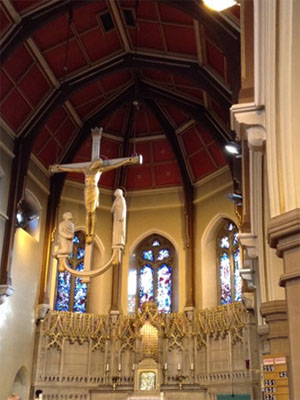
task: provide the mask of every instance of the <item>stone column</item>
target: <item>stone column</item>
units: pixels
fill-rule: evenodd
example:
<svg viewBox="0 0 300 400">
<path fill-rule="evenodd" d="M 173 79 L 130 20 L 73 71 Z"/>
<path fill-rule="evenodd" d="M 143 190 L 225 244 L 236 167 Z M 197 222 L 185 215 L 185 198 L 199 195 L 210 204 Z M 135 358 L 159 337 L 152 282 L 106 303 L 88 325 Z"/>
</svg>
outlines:
<svg viewBox="0 0 300 400">
<path fill-rule="evenodd" d="M 248 284 L 248 288 L 253 290 L 258 286 L 256 293 L 256 305 L 259 307 L 261 303 L 268 300 L 267 286 L 267 278 L 265 262 L 264 229 L 263 230 L 264 210 L 263 201 L 264 191 L 263 170 L 264 152 L 266 136 L 264 127 L 265 119 L 265 113 L 262 107 L 258 107 L 252 103 L 246 104 L 236 104 L 231 107 L 231 127 L 236 133 L 239 140 L 243 142 L 243 156 L 247 153 L 247 157 L 243 157 L 243 203 L 242 221 L 240 229 L 239 238 L 241 244 L 244 251 L 244 265 L 241 274 L 243 278 Z"/>
<path fill-rule="evenodd" d="M 283 258 L 284 264 L 284 273 L 280 278 L 280 285 L 285 287 L 288 317 L 289 337 L 289 389 L 292 400 L 300 399 L 300 381 L 299 377 L 300 365 L 300 208 L 298 208 L 280 215 L 271 219 L 268 231 L 268 238 L 270 246 L 277 249 L 277 255 Z"/>
<path fill-rule="evenodd" d="M 285 300 L 276 300 L 267 302 L 261 304 L 261 315 L 265 318 L 268 325 L 268 331 L 267 338 L 269 342 L 270 348 L 270 354 L 280 354 L 289 355 L 288 327 L 287 314 L 287 306 Z"/>
</svg>

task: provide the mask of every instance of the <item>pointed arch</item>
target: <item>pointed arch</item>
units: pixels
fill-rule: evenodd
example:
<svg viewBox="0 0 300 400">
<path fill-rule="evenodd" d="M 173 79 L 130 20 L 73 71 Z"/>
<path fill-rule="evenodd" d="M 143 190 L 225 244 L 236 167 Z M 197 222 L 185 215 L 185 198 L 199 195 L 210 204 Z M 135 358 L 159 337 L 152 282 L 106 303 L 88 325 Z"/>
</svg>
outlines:
<svg viewBox="0 0 300 400">
<path fill-rule="evenodd" d="M 201 255 L 201 267 L 202 299 L 202 307 L 205 308 L 212 307 L 218 305 L 218 286 L 217 284 L 218 280 L 216 264 L 216 237 L 224 219 L 232 220 L 232 216 L 225 213 L 217 213 L 211 220 L 206 227 L 202 236 L 200 249 Z"/>
<path fill-rule="evenodd" d="M 168 313 L 177 310 L 178 297 L 177 280 L 177 252 L 172 242 L 165 236 L 158 233 L 158 230 L 150 230 L 140 236 L 133 244 L 131 248 L 130 264 L 128 278 L 128 312 L 131 313 L 141 308 L 144 302 L 153 301 L 157 304 L 159 311 Z"/>
</svg>

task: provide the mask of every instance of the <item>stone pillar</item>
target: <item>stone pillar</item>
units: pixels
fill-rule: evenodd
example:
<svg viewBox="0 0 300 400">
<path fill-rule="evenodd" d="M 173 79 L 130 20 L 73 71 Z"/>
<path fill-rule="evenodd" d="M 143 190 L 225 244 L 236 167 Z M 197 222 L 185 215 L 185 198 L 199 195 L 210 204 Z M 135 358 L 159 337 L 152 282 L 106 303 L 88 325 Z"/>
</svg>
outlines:
<svg viewBox="0 0 300 400">
<path fill-rule="evenodd" d="M 280 285 L 285 287 L 288 317 L 289 337 L 289 389 L 292 400 L 300 399 L 300 381 L 299 377 L 300 365 L 300 208 L 298 208 L 278 216 L 271 219 L 268 231 L 268 238 L 270 246 L 277 249 L 277 255 L 283 258 L 284 264 L 284 273 L 280 278 Z"/>
<path fill-rule="evenodd" d="M 267 302 L 261 304 L 261 314 L 265 319 L 267 323 L 269 328 L 267 338 L 269 340 L 270 350 L 270 354 L 280 354 L 289 355 L 288 327 L 287 314 L 287 306 L 285 300 L 276 300 Z"/>
<path fill-rule="evenodd" d="M 264 231 L 263 227 L 264 215 L 264 208 L 263 204 L 264 190 L 263 171 L 264 165 L 264 152 L 266 136 L 264 127 L 265 121 L 265 113 L 262 107 L 258 107 L 252 103 L 247 104 L 236 104 L 231 107 L 231 127 L 236 133 L 238 138 L 243 144 L 243 156 L 247 154 L 247 157 L 243 157 L 243 204 L 242 221 L 240 229 L 239 238 L 241 244 L 244 251 L 244 266 L 241 272 L 243 279 L 247 281 L 249 290 L 258 287 L 256 293 L 256 304 L 259 309 L 261 302 L 268 301 L 267 280 L 265 261 Z M 258 323 L 263 323 L 259 319 Z"/>
</svg>

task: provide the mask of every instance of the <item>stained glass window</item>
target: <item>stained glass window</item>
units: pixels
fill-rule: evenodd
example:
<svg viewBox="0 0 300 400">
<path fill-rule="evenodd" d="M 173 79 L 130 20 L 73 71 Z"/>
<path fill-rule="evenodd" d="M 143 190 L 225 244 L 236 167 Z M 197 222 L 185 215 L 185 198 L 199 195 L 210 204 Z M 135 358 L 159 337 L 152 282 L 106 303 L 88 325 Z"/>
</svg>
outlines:
<svg viewBox="0 0 300 400">
<path fill-rule="evenodd" d="M 242 279 L 240 275 L 241 263 L 239 242 L 238 241 L 238 230 L 235 224 L 228 220 L 225 220 L 217 236 L 217 247 L 218 271 L 220 287 L 220 303 L 223 304 L 231 303 L 233 301 L 240 301 L 242 298 Z"/>
<path fill-rule="evenodd" d="M 83 313 L 86 312 L 87 288 L 87 284 L 82 282 L 81 278 L 74 277 L 68 271 L 58 273 L 56 304 L 55 310 L 60 311 L 70 311 Z M 73 252 L 70 257 L 70 267 L 79 271 L 84 269 L 85 241 L 85 236 L 83 232 L 80 231 L 75 233 L 73 244 Z"/>
<path fill-rule="evenodd" d="M 128 312 L 131 313 L 135 312 L 136 306 L 136 299 L 137 279 L 137 272 L 135 269 L 129 271 L 128 282 Z"/>
<path fill-rule="evenodd" d="M 157 260 L 160 261 L 164 259 L 166 259 L 170 257 L 170 253 L 169 249 L 163 249 L 159 251 L 158 255 Z"/>
<path fill-rule="evenodd" d="M 139 290 L 140 308 L 144 302 L 149 301 L 153 301 L 154 297 L 154 272 L 153 268 L 149 265 L 145 265 L 140 269 L 139 280 Z"/>
<path fill-rule="evenodd" d="M 149 301 L 155 301 L 159 312 L 167 313 L 172 312 L 173 304 L 173 285 L 174 263 L 174 248 L 168 240 L 159 235 L 152 235 L 143 241 L 137 248 L 135 256 L 136 265 L 131 267 L 128 278 L 128 312 L 131 313 L 137 309 L 141 310 L 143 303 Z"/>
<path fill-rule="evenodd" d="M 147 251 L 143 251 L 143 259 L 145 260 L 154 261 L 153 254 L 152 250 L 145 250 Z"/>
<path fill-rule="evenodd" d="M 172 267 L 168 266 L 167 264 L 163 264 L 162 266 L 158 268 L 157 275 L 157 289 L 156 300 L 158 307 L 159 311 L 167 313 L 171 312 L 171 307 L 172 285 Z"/>
</svg>

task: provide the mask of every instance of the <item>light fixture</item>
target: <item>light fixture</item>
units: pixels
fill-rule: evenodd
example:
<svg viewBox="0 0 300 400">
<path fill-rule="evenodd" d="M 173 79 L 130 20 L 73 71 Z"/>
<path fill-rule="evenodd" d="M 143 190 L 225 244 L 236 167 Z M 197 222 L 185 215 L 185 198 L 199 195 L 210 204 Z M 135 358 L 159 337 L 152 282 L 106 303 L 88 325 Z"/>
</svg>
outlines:
<svg viewBox="0 0 300 400">
<path fill-rule="evenodd" d="M 242 204 L 243 199 L 241 194 L 235 193 L 227 193 L 225 196 L 229 201 L 234 202 L 237 206 L 241 206 Z"/>
<path fill-rule="evenodd" d="M 31 210 L 26 208 L 26 204 L 24 207 L 24 205 L 22 206 L 26 209 L 25 210 L 19 206 L 16 215 L 16 227 L 26 229 L 27 225 L 31 223 L 35 222 L 39 220 L 39 215 L 35 213 Z"/>
<path fill-rule="evenodd" d="M 238 1 L 234 0 L 203 0 L 203 3 L 209 8 L 215 11 L 222 11 L 235 5 L 238 4 Z"/>
<path fill-rule="evenodd" d="M 225 149 L 228 153 L 236 156 L 237 157 L 241 157 L 241 147 L 239 143 L 233 141 L 229 141 L 225 146 Z"/>
<path fill-rule="evenodd" d="M 17 224 L 16 222 L 17 227 L 21 227 L 23 224 L 24 218 L 23 214 L 21 210 L 17 210 L 19 211 L 17 212 L 16 216 Z"/>
</svg>

